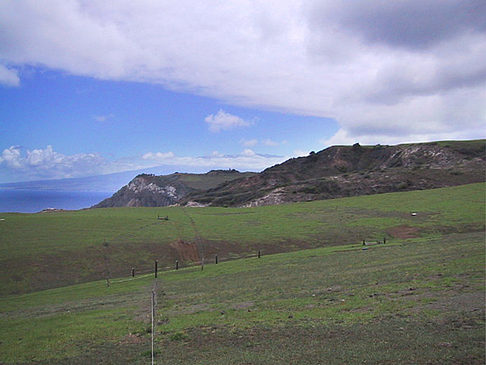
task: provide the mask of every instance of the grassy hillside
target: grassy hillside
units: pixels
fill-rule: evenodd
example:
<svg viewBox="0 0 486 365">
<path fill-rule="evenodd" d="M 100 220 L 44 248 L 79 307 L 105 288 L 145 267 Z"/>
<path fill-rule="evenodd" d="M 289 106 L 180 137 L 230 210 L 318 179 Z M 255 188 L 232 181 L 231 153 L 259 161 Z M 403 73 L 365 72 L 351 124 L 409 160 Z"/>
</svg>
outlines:
<svg viewBox="0 0 486 365">
<path fill-rule="evenodd" d="M 126 276 L 134 266 L 138 273 L 150 272 L 154 259 L 159 259 L 160 267 L 172 268 L 176 259 L 184 267 L 199 261 L 203 255 L 208 263 L 218 254 L 220 261 L 255 254 L 258 249 L 265 254 L 334 245 L 360 243 L 363 239 L 370 240 L 420 238 L 436 238 L 446 233 L 484 232 L 485 183 L 464 186 L 424 191 L 416 191 L 253 208 L 113 208 L 63 212 L 28 214 L 0 214 L 0 294 L 23 293 L 93 280 Z M 169 220 L 157 220 L 158 215 L 162 217 L 168 216 Z"/>
<path fill-rule="evenodd" d="M 0 363 L 103 364 L 144 364 L 150 362 L 150 300 L 152 287 L 156 287 L 158 305 L 156 312 L 155 347 L 157 364 L 269 364 L 282 363 L 317 364 L 369 363 L 418 364 L 484 364 L 484 232 L 450 234 L 427 238 L 389 241 L 386 245 L 371 246 L 365 251 L 361 245 L 333 246 L 207 265 L 203 272 L 196 267 L 162 273 L 155 282 L 151 275 L 113 280 L 109 288 L 101 281 L 31 293 L 0 298 Z"/>
<path fill-rule="evenodd" d="M 316 153 L 312 151 L 308 156 L 291 159 L 269 168 L 254 176 L 227 182 L 207 191 L 192 192 L 181 201 L 194 201 L 213 206 L 256 206 L 280 204 L 284 202 L 293 202 L 317 200 L 382 193 L 430 189 L 476 183 L 485 182 L 486 160 L 486 140 L 474 140 L 470 141 L 451 141 L 405 144 L 393 146 L 382 145 L 364 146 L 357 144 L 350 146 L 332 146 Z"/>
<path fill-rule="evenodd" d="M 247 177 L 253 176 L 257 173 L 249 172 L 245 172 L 241 173 L 234 170 L 213 170 L 205 174 L 178 174 L 180 180 L 190 187 L 197 190 L 207 190 L 215 187 L 225 182 Z"/>
<path fill-rule="evenodd" d="M 150 360 L 151 339 L 150 304 L 153 289 L 156 294 L 155 347 L 157 364 L 317 364 L 369 363 L 394 364 L 484 364 L 485 296 L 485 183 L 458 187 L 246 209 L 214 208 L 121 208 L 35 214 L 0 214 L 1 259 L 0 336 L 0 364 L 89 364 L 147 364 Z M 173 266 L 173 260 L 179 259 L 185 268 L 161 272 L 156 280 L 150 272 L 154 257 L 163 265 Z M 204 255 L 208 264 L 217 252 L 221 263 L 205 265 L 203 271 L 197 266 L 188 266 Z M 111 281 L 101 280 L 37 291 L 42 288 L 97 278 Z M 255 253 L 257 248 L 263 251 L 262 258 L 228 259 Z M 386 237 L 386 244 L 361 245 L 362 238 L 371 243 Z M 128 276 L 133 265 L 138 270 L 135 278 Z M 166 220 L 157 220 L 157 215 L 170 217 Z"/>
</svg>

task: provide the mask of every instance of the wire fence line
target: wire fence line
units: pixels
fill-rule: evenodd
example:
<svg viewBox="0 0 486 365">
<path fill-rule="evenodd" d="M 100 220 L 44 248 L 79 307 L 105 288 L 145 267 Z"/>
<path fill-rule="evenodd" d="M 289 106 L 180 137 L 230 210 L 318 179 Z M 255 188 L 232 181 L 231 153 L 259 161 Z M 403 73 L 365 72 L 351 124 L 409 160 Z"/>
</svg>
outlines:
<svg viewBox="0 0 486 365">
<path fill-rule="evenodd" d="M 155 365 L 157 352 L 156 349 L 157 319 L 157 298 L 158 284 L 157 272 L 175 271 L 179 269 L 179 262 L 182 264 L 180 268 L 194 268 L 201 265 L 201 271 L 204 267 L 205 261 L 205 249 L 203 240 L 194 220 L 184 208 L 183 210 L 184 214 L 188 219 L 191 227 L 194 233 L 194 240 L 196 245 L 199 261 L 184 262 L 181 257 L 175 261 L 174 266 L 167 266 L 159 267 L 157 259 L 150 263 L 150 268 L 148 263 L 142 267 L 131 266 L 127 273 L 131 274 L 128 278 L 126 277 L 116 279 L 112 279 L 110 267 L 111 266 L 109 249 L 110 243 L 105 239 L 101 248 L 101 252 L 103 260 L 103 272 L 108 288 L 111 284 L 127 282 L 133 280 L 137 280 L 154 276 L 153 282 L 150 294 L 151 298 L 150 303 L 151 339 L 151 364 Z M 225 261 L 231 261 L 241 259 L 257 257 L 260 258 L 261 254 L 261 250 L 254 254 L 241 255 L 234 257 L 221 257 L 216 253 L 214 256 L 214 265 Z M 179 240 L 182 240 L 181 230 L 178 222 L 173 221 Z M 158 221 L 140 226 L 137 230 L 142 230 L 160 223 L 158 217 Z M 122 233 L 113 237 L 109 241 L 118 241 L 125 235 Z"/>
<path fill-rule="evenodd" d="M 154 365 L 155 363 L 155 355 L 154 346 L 156 331 L 156 321 L 157 297 L 157 278 L 154 278 L 153 285 L 151 293 L 151 364 Z"/>
<path fill-rule="evenodd" d="M 115 278 L 111 278 L 110 281 L 111 284 L 115 284 L 148 278 L 154 276 L 154 268 L 149 268 L 151 269 L 146 268 L 142 270 L 138 269 L 135 271 L 135 275 L 131 277 L 131 271 L 127 270 L 128 275 L 126 276 Z M 220 258 L 218 254 L 214 256 L 218 256 L 218 264 L 242 259 L 255 258 L 259 258 L 258 253 L 234 257 L 226 257 Z M 162 272 L 177 271 L 174 264 L 174 266 L 158 266 L 158 272 Z M 200 263 L 196 262 L 197 263 L 192 263 L 179 266 L 179 270 L 194 268 L 200 267 Z M 209 264 L 216 264 L 216 260 L 214 263 L 210 262 Z M 205 264 L 208 264 L 207 260 Z"/>
</svg>

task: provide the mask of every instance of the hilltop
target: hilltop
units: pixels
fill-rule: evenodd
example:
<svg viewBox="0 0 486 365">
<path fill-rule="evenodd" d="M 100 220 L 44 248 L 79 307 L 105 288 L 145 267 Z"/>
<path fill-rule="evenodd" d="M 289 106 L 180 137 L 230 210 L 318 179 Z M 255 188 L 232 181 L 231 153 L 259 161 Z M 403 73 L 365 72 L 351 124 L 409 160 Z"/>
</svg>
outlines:
<svg viewBox="0 0 486 365">
<path fill-rule="evenodd" d="M 486 168 L 485 140 L 467 141 L 439 142 L 390 146 L 377 145 L 373 146 L 362 146 L 358 144 L 351 146 L 333 146 L 316 153 L 312 152 L 306 157 L 294 158 L 265 170 L 257 175 L 228 182 L 208 191 L 189 194 L 184 200 L 215 206 L 252 206 L 271 205 L 290 202 L 308 201 L 353 196 L 392 192 L 419 190 L 460 185 L 484 181 Z"/>
<path fill-rule="evenodd" d="M 141 174 L 137 176 L 113 195 L 94 206 L 94 208 L 121 207 L 147 207 L 168 206 L 173 205 L 178 203 L 190 193 L 205 191 L 226 182 L 241 178 L 253 176 L 255 174 L 250 172 L 242 173 L 236 170 L 231 169 L 229 170 L 212 170 L 208 173 L 202 174 L 176 173 L 168 175 L 157 176 L 153 174 Z"/>
<path fill-rule="evenodd" d="M 150 207 L 175 205 L 198 206 L 224 206 L 247 207 L 365 195 L 436 188 L 461 185 L 485 181 L 486 161 L 486 139 L 472 141 L 449 141 L 411 144 L 363 146 L 357 143 L 352 146 L 333 146 L 318 152 L 311 152 L 308 156 L 291 159 L 258 173 L 241 173 L 235 170 L 214 170 L 204 174 L 189 174 L 177 173 L 161 176 L 142 174 L 136 177 L 111 197 L 94 206 L 94 208 L 143 206 Z"/>
</svg>

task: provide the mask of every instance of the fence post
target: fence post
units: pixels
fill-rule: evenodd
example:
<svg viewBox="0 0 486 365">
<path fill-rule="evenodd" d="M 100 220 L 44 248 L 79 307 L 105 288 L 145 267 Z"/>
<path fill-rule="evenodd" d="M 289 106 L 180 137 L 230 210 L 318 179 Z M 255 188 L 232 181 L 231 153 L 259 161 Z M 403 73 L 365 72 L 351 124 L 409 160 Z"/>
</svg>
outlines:
<svg viewBox="0 0 486 365">
<path fill-rule="evenodd" d="M 152 290 L 151 305 L 151 364 L 154 364 L 154 354 L 155 356 L 154 350 L 154 346 L 155 328 L 154 324 L 155 320 L 155 308 L 156 304 L 155 297 L 155 292 L 156 291 Z"/>
<path fill-rule="evenodd" d="M 215 255 L 215 264 L 218 264 L 218 255 Z"/>
<path fill-rule="evenodd" d="M 154 268 L 154 275 L 156 279 L 157 277 L 158 265 L 158 261 L 156 260 L 155 259 Z"/>
<path fill-rule="evenodd" d="M 386 237 L 384 237 L 383 240 L 383 244 L 386 244 Z"/>
<path fill-rule="evenodd" d="M 135 268 L 132 267 L 131 272 L 132 277 L 135 277 Z"/>
<path fill-rule="evenodd" d="M 365 240 L 363 238 L 362 245 L 365 246 L 366 245 Z"/>
<path fill-rule="evenodd" d="M 258 252 L 257 257 L 260 258 L 261 256 L 261 250 L 258 250 Z"/>
<path fill-rule="evenodd" d="M 179 266 L 179 264 L 178 260 L 176 260 L 175 265 L 175 270 L 178 270 Z"/>
</svg>

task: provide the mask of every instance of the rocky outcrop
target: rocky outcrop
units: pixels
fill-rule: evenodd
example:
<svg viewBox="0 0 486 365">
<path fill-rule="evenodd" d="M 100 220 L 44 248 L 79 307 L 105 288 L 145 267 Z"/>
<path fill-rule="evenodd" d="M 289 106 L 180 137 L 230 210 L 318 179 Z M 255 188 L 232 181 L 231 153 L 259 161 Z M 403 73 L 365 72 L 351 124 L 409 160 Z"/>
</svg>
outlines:
<svg viewBox="0 0 486 365">
<path fill-rule="evenodd" d="M 158 184 L 155 176 L 151 175 L 140 175 L 136 177 L 111 197 L 94 206 L 95 208 L 114 207 L 146 207 L 167 206 L 177 204 L 179 200 L 188 194 L 192 189 L 178 182 L 174 179 L 169 179 L 160 185 Z"/>
<path fill-rule="evenodd" d="M 183 174 L 177 173 L 165 176 L 139 175 L 110 198 L 99 203 L 95 207 L 143 206 L 151 207 L 179 204 L 193 207 L 210 206 L 233 206 L 248 207 L 362 195 L 401 191 L 427 189 L 486 181 L 486 140 L 466 141 L 438 142 L 389 146 L 378 145 L 372 146 L 334 146 L 316 153 L 312 152 L 306 157 L 294 158 L 258 173 L 241 173 L 235 170 L 217 170 L 202 174 Z"/>
<path fill-rule="evenodd" d="M 390 192 L 437 188 L 485 181 L 486 167 L 485 140 L 469 141 L 438 142 L 389 146 L 378 145 L 374 146 L 334 146 L 316 153 L 312 152 L 306 157 L 295 158 L 267 169 L 255 176 L 231 181 L 209 191 L 192 193 L 187 196 L 190 200 L 215 206 L 249 206 L 270 205 L 290 202 L 305 201 Z"/>
<path fill-rule="evenodd" d="M 152 207 L 176 205 L 189 194 L 194 192 L 198 192 L 215 187 L 221 183 L 245 176 L 251 176 L 255 173 L 241 173 L 235 170 L 213 170 L 205 174 L 191 174 L 175 173 L 170 175 L 160 176 L 149 174 L 142 174 L 137 176 L 125 186 L 118 191 L 111 197 L 97 204 L 92 208 L 121 207 Z M 193 202 L 190 206 L 205 206 L 198 202 Z"/>
</svg>

